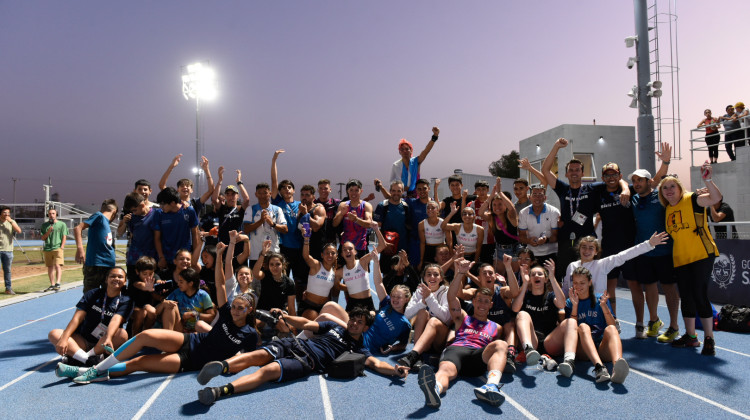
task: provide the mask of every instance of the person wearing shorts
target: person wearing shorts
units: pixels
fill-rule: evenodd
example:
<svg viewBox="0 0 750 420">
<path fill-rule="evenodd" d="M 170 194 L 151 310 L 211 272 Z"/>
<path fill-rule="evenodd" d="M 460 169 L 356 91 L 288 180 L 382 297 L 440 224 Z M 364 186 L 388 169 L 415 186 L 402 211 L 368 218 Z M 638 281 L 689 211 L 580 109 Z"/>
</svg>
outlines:
<svg viewBox="0 0 750 420">
<path fill-rule="evenodd" d="M 210 363 L 203 367 L 197 378 L 198 382 L 203 385 L 220 374 L 239 372 L 252 366 L 261 366 L 258 370 L 220 387 L 206 387 L 198 392 L 199 401 L 206 405 L 211 405 L 218 399 L 237 393 L 248 392 L 267 382 L 287 382 L 308 376 L 314 373 L 325 373 L 337 357 L 349 350 L 367 356 L 365 366 L 381 374 L 386 375 L 405 377 L 409 371 L 403 367 L 391 365 L 375 358 L 363 344 L 362 335 L 373 322 L 374 316 L 366 309 L 356 306 L 350 313 L 346 328 L 332 321 L 315 322 L 302 317 L 286 315 L 278 309 L 271 310 L 276 314 L 281 314 L 281 322 L 285 322 L 296 328 L 314 332 L 314 336 L 307 340 L 299 340 L 295 338 L 286 338 L 272 342 L 260 349 L 248 353 L 244 353 L 223 361 Z"/>
<path fill-rule="evenodd" d="M 69 232 L 66 224 L 57 219 L 57 210 L 52 208 L 48 210 L 48 221 L 42 224 L 40 231 L 42 234 L 42 240 L 44 241 L 43 250 L 44 261 L 47 268 L 50 282 L 50 286 L 44 291 L 60 290 L 62 277 L 62 267 L 64 264 L 64 249 L 67 236 Z"/>
<path fill-rule="evenodd" d="M 506 363 L 507 343 L 500 339 L 502 328 L 496 323 L 487 318 L 492 307 L 494 291 L 482 286 L 476 293 L 472 301 L 474 311 L 471 317 L 462 309 L 458 293 L 463 288 L 467 274 L 474 263 L 464 259 L 455 263 L 456 274 L 448 290 L 448 301 L 452 318 L 456 331 L 454 342 L 444 350 L 441 356 L 437 373 L 427 364 L 422 365 L 418 374 L 418 383 L 425 396 L 425 406 L 438 409 L 441 404 L 441 394 L 446 391 L 450 383 L 460 373 L 466 376 L 478 376 L 487 371 L 487 384 L 474 389 L 475 396 L 480 400 L 494 406 L 500 406 L 506 399 L 499 390 L 502 386 L 499 382 Z"/>
</svg>

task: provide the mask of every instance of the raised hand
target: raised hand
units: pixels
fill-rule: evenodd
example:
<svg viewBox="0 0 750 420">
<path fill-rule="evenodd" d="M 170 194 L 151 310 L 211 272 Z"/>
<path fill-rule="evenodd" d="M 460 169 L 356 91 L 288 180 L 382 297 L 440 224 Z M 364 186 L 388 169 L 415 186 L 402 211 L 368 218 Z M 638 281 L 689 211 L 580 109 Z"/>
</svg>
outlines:
<svg viewBox="0 0 750 420">
<path fill-rule="evenodd" d="M 520 159 L 519 162 L 519 168 L 527 170 L 530 170 L 532 167 L 528 159 L 528 158 L 523 157 L 525 158 Z"/>
<path fill-rule="evenodd" d="M 439 136 L 440 131 L 438 127 L 432 127 L 432 132 L 434 136 Z"/>
<path fill-rule="evenodd" d="M 178 166 L 183 155 L 181 154 L 177 154 L 173 159 L 171 163 L 171 167 L 174 168 Z"/>
<path fill-rule="evenodd" d="M 669 236 L 666 232 L 657 233 L 655 232 L 651 237 L 648 242 L 654 247 L 661 245 L 666 243 Z"/>
<path fill-rule="evenodd" d="M 569 292 L 569 298 L 571 302 L 573 305 L 577 305 L 579 302 L 579 298 L 576 289 L 572 287 L 570 287 Z"/>
<path fill-rule="evenodd" d="M 569 142 L 567 139 L 563 138 L 558 138 L 555 143 L 559 148 L 564 148 L 568 146 Z"/>
</svg>

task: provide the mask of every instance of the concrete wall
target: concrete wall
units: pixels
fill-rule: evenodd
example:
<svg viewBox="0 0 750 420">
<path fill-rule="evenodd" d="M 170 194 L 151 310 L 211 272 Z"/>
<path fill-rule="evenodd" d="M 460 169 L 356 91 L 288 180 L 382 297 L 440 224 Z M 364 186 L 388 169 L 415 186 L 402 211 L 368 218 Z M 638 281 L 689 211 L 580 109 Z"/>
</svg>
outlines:
<svg viewBox="0 0 750 420">
<path fill-rule="evenodd" d="M 526 157 L 536 168 L 541 168 L 541 164 L 558 138 L 562 137 L 571 141 L 568 147 L 561 149 L 558 153 L 558 161 L 561 167 L 559 176 L 567 183 L 564 173 L 564 164 L 573 158 L 573 154 L 591 154 L 593 158 L 593 179 L 585 179 L 589 182 L 601 181 L 601 167 L 609 162 L 616 162 L 620 167 L 624 178 L 636 169 L 635 128 L 631 126 L 616 126 L 564 124 L 525 139 L 519 142 L 519 151 L 521 158 Z M 547 195 L 549 202 L 559 208 L 559 202 L 553 191 L 548 188 Z M 521 170 L 521 177 L 528 177 L 527 171 Z M 532 174 L 530 182 L 535 184 L 537 181 Z"/>
<path fill-rule="evenodd" d="M 750 147 L 741 147 L 736 149 L 737 160 L 714 164 L 712 178 L 722 193 L 724 201 L 733 209 L 736 221 L 750 221 Z M 691 185 L 694 190 L 705 186 L 700 173 L 700 166 L 695 166 L 690 168 L 690 175 Z M 750 226 L 746 225 L 738 225 L 737 228 L 740 233 L 740 238 L 750 238 Z"/>
</svg>

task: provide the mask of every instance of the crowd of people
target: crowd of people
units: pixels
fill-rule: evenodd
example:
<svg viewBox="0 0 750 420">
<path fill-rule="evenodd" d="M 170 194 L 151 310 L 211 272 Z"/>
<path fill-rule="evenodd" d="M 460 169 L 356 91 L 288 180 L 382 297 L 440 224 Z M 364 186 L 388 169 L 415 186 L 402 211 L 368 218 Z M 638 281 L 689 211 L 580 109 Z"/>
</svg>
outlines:
<svg viewBox="0 0 750 420">
<path fill-rule="evenodd" d="M 382 374 L 403 377 L 414 371 L 428 407 L 440 407 L 441 397 L 458 375 L 487 375 L 487 383 L 475 389 L 477 399 L 496 406 L 503 403 L 500 376 L 515 373 L 521 363 L 536 365 L 542 357 L 559 359 L 558 373 L 571 378 L 577 361 L 591 361 L 597 382 L 623 383 L 630 369 L 623 355 L 615 294 L 618 277 L 627 279 L 636 313 L 635 338 L 653 337 L 674 347 L 700 347 L 695 331 L 696 317 L 701 319 L 705 335 L 701 354 L 715 355 L 708 287 L 712 262 L 719 254 L 707 225 L 708 210 L 722 200 L 708 162 L 702 166 L 705 189 L 687 192 L 678 178 L 667 174 L 672 149 L 666 143 L 657 154 L 662 164 L 655 176 L 640 168 L 624 178 L 616 162 L 602 167 L 602 182 L 583 183 L 584 164 L 574 158 L 564 166 L 567 183 L 551 171 L 557 152 L 569 142 L 558 138 L 539 171 L 522 158 L 520 165 L 539 180 L 536 184 L 520 178 L 512 184 L 515 204 L 499 178 L 493 186 L 480 180 L 470 195 L 457 174 L 448 178 L 450 196 L 430 195 L 430 182 L 420 176 L 420 167 L 437 141 L 440 130 L 434 126 L 429 143 L 418 157 L 412 157 L 413 145 L 402 138 L 398 148 L 401 159 L 395 162 L 387 190 L 379 179 L 373 182 L 384 198 L 371 205 L 359 179 L 347 182 L 345 200 L 332 199 L 329 179 L 302 186 L 299 200 L 292 180 L 279 180 L 277 163 L 284 150 L 273 153 L 270 183 L 256 183 L 254 205 L 237 169 L 234 184 L 223 187 L 224 167 L 214 183 L 207 158 L 202 163 L 210 188 L 201 198 L 192 198 L 193 183 L 188 179 L 178 180 L 176 189 L 166 184 L 182 155 L 175 156 L 161 180 L 155 204 L 150 201 L 151 183 L 140 179 L 125 199 L 117 234 L 128 234 L 126 268 L 116 267 L 110 224 L 120 211 L 114 199 L 104 200 L 101 210 L 75 228 L 76 260 L 84 264 L 84 294 L 68 327 L 49 332 L 49 339 L 63 359 L 55 373 L 79 383 L 96 382 L 138 371 L 171 373 L 196 370 L 201 385 L 222 374 L 241 372 L 251 366 L 262 367 L 225 385 L 200 389 L 199 401 L 208 405 L 228 395 L 248 392 L 269 381 L 283 382 L 328 371 L 342 354 L 352 351 L 365 356 L 365 366 Z M 658 282 L 664 288 L 670 318 L 667 330 L 657 314 Z M 546 202 L 547 186 L 560 198 L 560 210 Z M 594 214 L 601 217 L 602 239 L 595 238 Z M 677 320 L 680 302 L 686 331 L 680 336 Z M 139 354 L 143 347 L 159 348 L 160 354 Z M 372 355 L 392 355 L 396 363 L 392 365 Z M 88 246 L 83 249 L 82 230 L 88 229 Z M 649 311 L 649 322 L 644 324 L 644 303 Z M 343 290 L 346 306 L 337 303 Z"/>
<path fill-rule="evenodd" d="M 726 113 L 717 118 L 712 115 L 712 111 L 709 109 L 704 110 L 704 117 L 697 126 L 697 128 L 705 127 L 705 141 L 708 147 L 709 155 L 709 163 L 718 163 L 720 136 L 719 128 L 723 124 L 725 136 L 724 142 L 726 151 L 731 161 L 736 160 L 735 148 L 745 146 L 746 142 L 750 140 L 750 111 L 746 109 L 743 102 L 738 102 L 734 105 L 727 105 L 725 108 Z"/>
</svg>

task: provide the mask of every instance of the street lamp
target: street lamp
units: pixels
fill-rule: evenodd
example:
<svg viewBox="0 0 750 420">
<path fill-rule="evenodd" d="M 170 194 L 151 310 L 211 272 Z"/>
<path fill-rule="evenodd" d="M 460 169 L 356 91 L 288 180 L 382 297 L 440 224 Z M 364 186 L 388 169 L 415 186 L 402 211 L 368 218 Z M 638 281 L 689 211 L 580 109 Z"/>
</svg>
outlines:
<svg viewBox="0 0 750 420">
<path fill-rule="evenodd" d="M 188 100 L 195 99 L 196 105 L 196 161 L 193 171 L 195 174 L 195 184 L 194 188 L 197 194 L 200 195 L 200 182 L 202 171 L 200 168 L 201 160 L 201 143 L 199 126 L 200 122 L 200 104 L 201 100 L 213 100 L 217 95 L 217 82 L 215 72 L 208 65 L 209 61 L 205 61 L 188 65 L 182 67 L 182 92 L 185 99 Z"/>
</svg>

